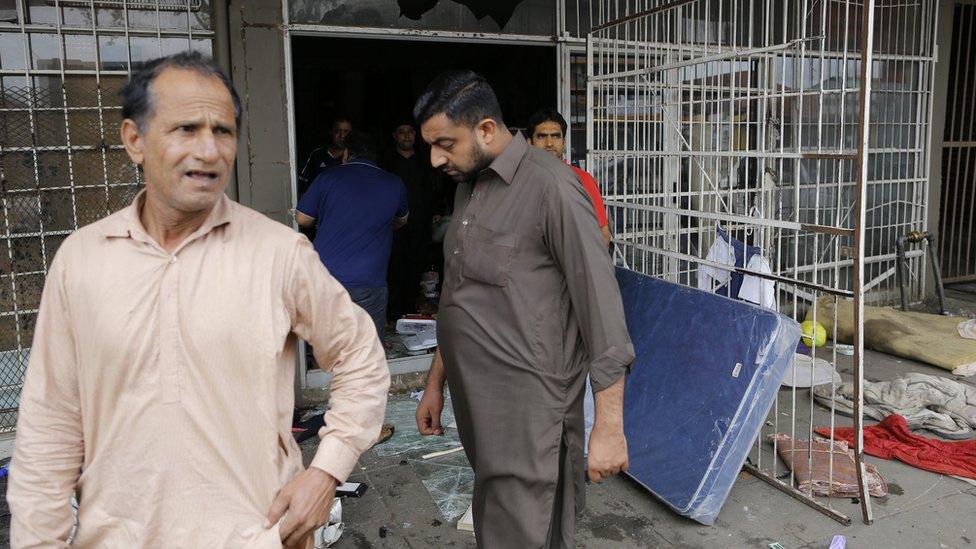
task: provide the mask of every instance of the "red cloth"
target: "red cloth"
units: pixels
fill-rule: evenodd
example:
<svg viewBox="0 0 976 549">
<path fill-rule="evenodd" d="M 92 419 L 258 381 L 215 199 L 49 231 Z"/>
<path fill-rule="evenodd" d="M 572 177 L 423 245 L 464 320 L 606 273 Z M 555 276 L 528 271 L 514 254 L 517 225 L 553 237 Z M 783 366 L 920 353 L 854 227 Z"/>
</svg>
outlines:
<svg viewBox="0 0 976 549">
<path fill-rule="evenodd" d="M 864 427 L 864 450 L 867 454 L 885 459 L 895 459 L 925 470 L 944 474 L 976 479 L 976 440 L 952 441 L 945 441 L 924 437 L 910 432 L 905 419 L 901 415 L 891 414 L 877 425 Z M 854 443 L 854 429 L 850 427 L 834 428 L 833 438 L 846 441 L 853 447 Z M 831 437 L 830 428 L 820 427 L 815 430 L 820 436 Z"/>
<path fill-rule="evenodd" d="M 602 228 L 608 224 L 608 220 L 605 207 L 597 183 L 590 173 L 570 164 L 571 168 L 577 176 L 589 196 L 598 220 L 598 227 Z"/>
</svg>

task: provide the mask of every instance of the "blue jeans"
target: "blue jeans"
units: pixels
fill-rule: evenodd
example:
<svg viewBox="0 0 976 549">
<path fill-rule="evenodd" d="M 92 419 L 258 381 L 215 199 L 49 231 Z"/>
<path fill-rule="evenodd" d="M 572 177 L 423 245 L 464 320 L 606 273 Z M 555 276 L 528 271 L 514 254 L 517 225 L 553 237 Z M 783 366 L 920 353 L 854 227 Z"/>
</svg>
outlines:
<svg viewBox="0 0 976 549">
<path fill-rule="evenodd" d="M 388 288 L 384 286 L 383 287 L 361 288 L 346 288 L 353 302 L 365 310 L 370 316 L 375 324 L 378 336 L 382 340 L 385 334 L 386 318 L 386 312 L 388 296 Z"/>
</svg>

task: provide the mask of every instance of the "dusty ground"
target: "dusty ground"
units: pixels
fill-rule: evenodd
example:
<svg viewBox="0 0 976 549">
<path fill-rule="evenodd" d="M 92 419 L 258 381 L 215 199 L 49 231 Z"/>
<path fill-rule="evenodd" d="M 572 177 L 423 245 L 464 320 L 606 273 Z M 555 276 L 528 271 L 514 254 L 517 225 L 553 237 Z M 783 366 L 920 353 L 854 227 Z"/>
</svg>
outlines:
<svg viewBox="0 0 976 549">
<path fill-rule="evenodd" d="M 834 533 L 847 536 L 849 548 L 965 548 L 976 542 L 976 486 L 894 462 L 869 457 L 889 482 L 890 495 L 873 501 L 875 523 L 869 527 L 860 521 L 860 506 L 848 499 L 834 499 L 831 506 L 854 519 L 851 526 L 843 526 L 745 473 L 740 474 L 714 526 L 708 527 L 680 517 L 632 481 L 622 476 L 587 488 L 588 507 L 579 522 L 577 546 L 591 548 L 645 547 L 766 548 L 775 541 L 787 548 L 827 548 Z M 422 479 L 431 471 L 417 464 L 422 448 L 383 457 L 374 449 L 364 455 L 350 480 L 368 483 L 369 489 L 361 499 L 344 499 L 345 534 L 335 548 L 406 548 L 474 547 L 473 534 L 458 531 L 434 502 Z M 884 380 L 910 371 L 953 377 L 943 370 L 869 351 L 866 358 L 868 380 Z M 976 285 L 949 288 L 950 307 L 954 313 L 972 316 L 976 309 Z M 9 518 L 6 502 L 0 499 L 0 545 L 7 546 Z M 442 467 L 466 468 L 462 453 L 437 460 Z M 807 391 L 797 391 L 797 410 L 809 410 Z M 841 357 L 838 368 L 846 381 L 851 377 L 849 358 Z M 465 475 L 459 474 L 458 492 L 471 492 Z M 815 407 L 814 423 L 821 424 L 826 416 L 823 409 Z M 808 421 L 798 415 L 797 433 L 805 432 Z M 780 390 L 781 403 L 791 401 L 789 390 Z M 790 423 L 789 412 L 780 411 L 782 424 Z M 1 479 L 0 493 L 5 493 L 6 479 Z M 315 447 L 307 446 L 305 455 L 310 456 Z M 976 386 L 976 379 L 960 380 Z"/>
<path fill-rule="evenodd" d="M 618 478 L 587 488 L 588 506 L 580 521 L 577 539 L 578 547 L 610 548 L 625 547 L 735 547 L 766 548 L 775 541 L 788 548 L 827 548 L 834 534 L 844 534 L 851 548 L 908 547 L 968 547 L 976 538 L 976 486 L 894 462 L 868 457 L 868 461 L 876 465 L 889 483 L 890 495 L 873 501 L 875 523 L 869 527 L 860 521 L 860 506 L 849 499 L 833 499 L 833 508 L 854 519 L 852 526 L 843 526 L 745 473 L 741 473 L 714 526 L 706 527 L 676 515 L 630 479 Z M 441 514 L 417 473 L 410 453 L 382 458 L 373 450 L 364 455 L 352 479 L 371 485 L 363 499 L 345 499 L 344 516 L 346 534 L 336 548 L 435 547 L 475 547 L 472 533 L 460 532 Z M 951 376 L 946 371 L 872 352 L 867 356 L 868 380 L 883 380 L 909 371 Z M 798 391 L 797 410 L 810 407 L 804 391 Z M 840 370 L 845 379 L 850 379 L 850 365 L 842 360 Z M 823 413 L 819 408 L 814 416 L 818 424 Z M 781 397 L 788 400 L 789 390 L 781 390 Z"/>
</svg>

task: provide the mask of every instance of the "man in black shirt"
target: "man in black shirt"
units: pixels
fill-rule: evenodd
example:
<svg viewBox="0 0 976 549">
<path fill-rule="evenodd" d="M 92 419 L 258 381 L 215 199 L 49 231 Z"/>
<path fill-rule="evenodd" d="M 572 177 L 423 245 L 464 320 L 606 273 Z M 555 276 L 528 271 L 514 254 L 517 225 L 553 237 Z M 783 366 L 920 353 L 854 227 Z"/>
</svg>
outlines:
<svg viewBox="0 0 976 549">
<path fill-rule="evenodd" d="M 338 116 L 333 120 L 328 133 L 329 145 L 316 148 L 311 152 L 298 177 L 298 194 L 300 198 L 319 174 L 327 168 L 343 163 L 346 152 L 346 138 L 352 130 L 352 124 L 349 118 L 344 116 Z"/>
<path fill-rule="evenodd" d="M 431 227 L 435 198 L 433 190 L 433 173 L 429 161 L 416 151 L 416 130 L 410 121 L 397 125 L 392 134 L 395 149 L 384 159 L 382 167 L 400 177 L 406 186 L 410 216 L 405 227 L 395 233 L 392 253 L 388 272 L 390 297 L 387 316 L 392 320 L 406 314 L 416 312 L 422 272 L 429 266 L 428 251 L 432 238 Z"/>
</svg>

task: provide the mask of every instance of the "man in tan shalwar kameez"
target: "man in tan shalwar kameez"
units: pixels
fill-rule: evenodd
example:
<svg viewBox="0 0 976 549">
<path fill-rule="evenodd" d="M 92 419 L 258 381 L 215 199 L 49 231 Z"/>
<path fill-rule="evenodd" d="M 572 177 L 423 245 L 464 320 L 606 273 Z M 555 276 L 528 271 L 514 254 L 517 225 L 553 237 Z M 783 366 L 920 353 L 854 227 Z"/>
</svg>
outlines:
<svg viewBox="0 0 976 549">
<path fill-rule="evenodd" d="M 230 200 L 223 194 L 235 160 L 240 104 L 227 77 L 208 59 L 196 54 L 179 54 L 149 63 L 125 87 L 121 137 L 129 156 L 143 171 L 146 187 L 129 207 L 75 232 L 61 245 L 48 272 L 22 395 L 8 494 L 11 513 L 11 547 L 67 547 L 73 524 L 71 497 L 76 492 L 79 504 L 73 546 L 107 548 L 254 548 L 311 547 L 312 532 L 327 521 L 335 490 L 379 434 L 390 376 L 373 323 L 323 267 L 307 238 Z M 303 470 L 301 452 L 291 435 L 296 335 L 313 343 L 318 365 L 333 372 L 331 404 L 311 468 Z"/>
<path fill-rule="evenodd" d="M 634 357 L 625 322 L 619 290 L 588 197 L 572 171 L 553 155 L 528 145 L 520 135 L 512 136 L 503 123 L 496 97 L 485 80 L 471 71 L 442 74 L 419 99 L 414 113 L 430 146 L 432 164 L 459 182 L 453 219 L 445 240 L 445 276 L 438 317 L 438 349 L 417 414 L 418 427 L 423 434 L 439 434 L 444 382 L 449 384 L 461 440 L 475 473 L 473 516 L 477 542 L 481 547 L 513 549 L 575 547 L 575 522 L 584 502 L 583 432 L 582 409 L 584 381 L 589 372 L 596 395 L 596 418 L 589 445 L 588 473 L 594 482 L 627 469 L 627 452 L 622 419 L 624 377 Z"/>
</svg>

